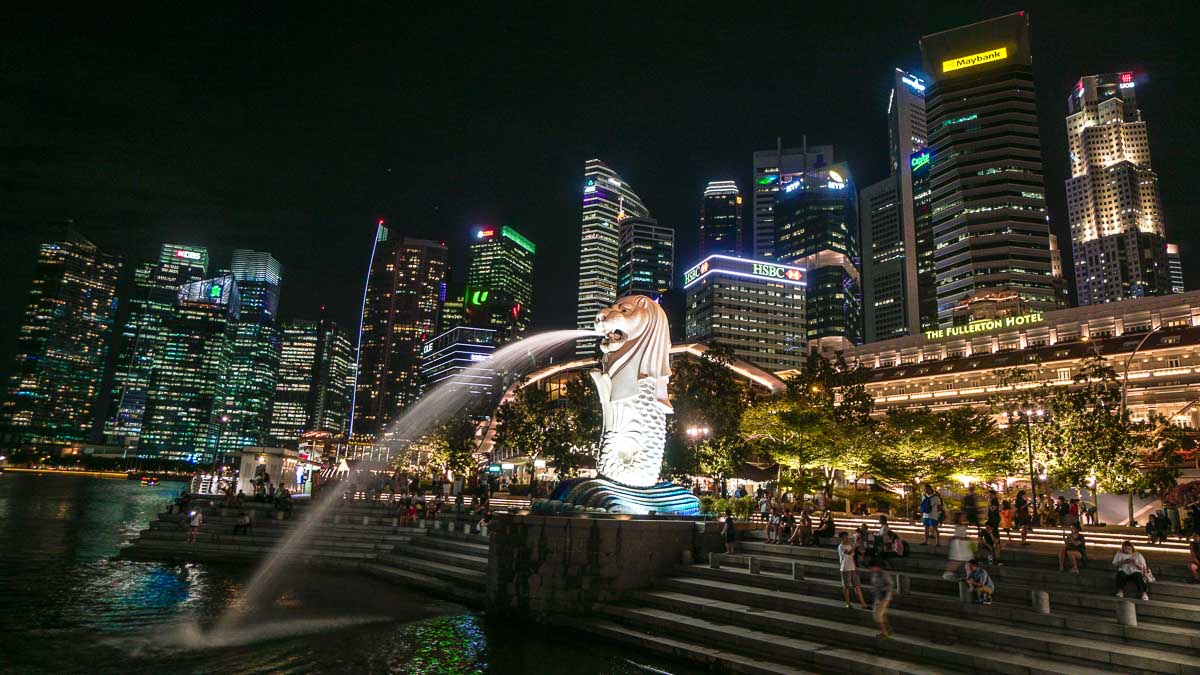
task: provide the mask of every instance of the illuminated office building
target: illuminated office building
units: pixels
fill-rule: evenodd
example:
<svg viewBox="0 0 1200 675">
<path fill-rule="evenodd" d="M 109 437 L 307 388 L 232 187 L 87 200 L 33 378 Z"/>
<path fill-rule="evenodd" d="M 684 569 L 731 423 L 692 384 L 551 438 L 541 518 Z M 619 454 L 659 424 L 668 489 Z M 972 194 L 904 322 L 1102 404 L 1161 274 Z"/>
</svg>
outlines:
<svg viewBox="0 0 1200 675">
<path fill-rule="evenodd" d="M 222 415 L 228 420 L 221 426 L 222 434 L 218 449 L 223 453 L 238 452 L 243 446 L 262 446 L 268 444 L 271 421 L 271 405 L 275 396 L 280 356 L 281 339 L 277 316 L 281 279 L 281 265 L 267 252 L 238 249 L 233 252 L 231 268 L 240 294 L 240 312 L 229 324 L 231 347 L 230 361 L 224 384 L 226 395 Z"/>
<path fill-rule="evenodd" d="M 1018 295 L 1029 311 L 1047 311 L 1061 306 L 1064 296 L 1059 253 L 1048 222 L 1027 13 L 1021 12 L 923 37 L 921 43 L 925 74 L 930 78 L 925 94 L 929 149 L 931 153 L 932 226 L 935 240 L 935 265 L 939 326 L 972 321 L 972 300 L 977 296 Z"/>
<path fill-rule="evenodd" d="M 426 341 L 422 349 L 421 370 L 427 386 L 445 385 L 451 389 L 482 397 L 481 404 L 490 400 L 490 396 L 496 392 L 497 385 L 495 372 L 483 365 L 496 349 L 496 330 L 466 326 L 457 326 Z"/>
<path fill-rule="evenodd" d="M 439 295 L 440 304 L 438 318 L 437 334 L 443 333 L 454 327 L 468 324 L 465 291 L 463 285 L 452 285 L 448 283 L 443 283 Z"/>
<path fill-rule="evenodd" d="M 774 211 L 776 199 L 783 177 L 822 167 L 833 161 L 833 147 L 829 145 L 816 146 L 784 149 L 780 139 L 775 149 L 753 152 L 753 214 L 748 256 L 759 259 L 770 259 L 775 257 L 775 236 Z"/>
<path fill-rule="evenodd" d="M 619 260 L 617 297 L 633 294 L 644 295 L 658 300 L 672 288 L 675 254 L 674 229 L 660 224 L 654 219 L 646 217 L 630 217 L 619 222 Z"/>
<path fill-rule="evenodd" d="M 831 354 L 862 343 L 862 304 L 857 237 L 858 222 L 856 192 L 847 164 L 842 163 L 787 176 L 778 194 L 774 210 L 776 260 L 782 263 L 796 265 L 805 270 L 805 290 L 806 342 L 810 350 Z"/>
<path fill-rule="evenodd" d="M 923 153 L 927 136 L 925 120 L 924 79 L 896 68 L 888 104 L 888 123 L 891 172 L 888 178 L 862 189 L 860 200 L 862 250 L 864 337 L 867 342 L 912 334 L 936 325 L 936 301 L 932 264 L 922 269 L 919 263 L 917 223 L 913 184 L 913 171 L 929 161 L 929 153 Z"/>
<path fill-rule="evenodd" d="M 1067 129 L 1072 176 L 1066 183 L 1078 303 L 1086 305 L 1173 292 L 1157 173 L 1152 170 L 1147 129 L 1136 102 L 1136 82 L 1133 72 L 1083 76 L 1068 97 Z"/>
<path fill-rule="evenodd" d="M 175 314 L 181 285 L 201 280 L 207 275 L 209 258 L 205 248 L 178 244 L 164 244 L 156 261 L 143 263 L 134 270 L 133 280 L 127 299 L 128 312 L 118 337 L 110 404 L 104 430 L 107 443 L 132 448 L 138 445 L 152 368 L 165 340 L 164 326 Z"/>
<path fill-rule="evenodd" d="M 349 377 L 351 366 L 351 344 L 346 334 L 331 321 L 298 319 L 284 324 L 281 329 L 282 340 L 277 382 L 272 406 L 270 436 L 276 444 L 294 445 L 304 433 L 327 432 L 331 438 L 344 437 L 347 429 L 350 401 Z"/>
<path fill-rule="evenodd" d="M 66 230 L 53 240 L 40 245 L 28 300 L 18 330 L 15 359 L 0 404 L 0 446 L 63 444 L 89 440 L 108 350 L 108 341 L 113 327 L 117 305 L 116 290 L 121 264 L 119 258 L 102 253 L 95 245 L 73 231 Z"/>
<path fill-rule="evenodd" d="M 137 452 L 139 457 L 187 461 L 203 464 L 213 462 L 218 456 L 218 444 L 228 420 L 225 414 L 225 402 L 229 394 L 227 375 L 233 354 L 233 334 L 229 322 L 237 320 L 240 309 L 240 296 L 235 278 L 231 274 L 182 285 L 178 290 L 176 307 L 161 326 L 161 342 L 153 360 L 142 427 Z"/>
<path fill-rule="evenodd" d="M 500 345 L 523 338 L 530 325 L 532 313 L 534 260 L 536 245 L 511 227 L 506 225 L 501 227 L 483 226 L 476 228 L 470 248 L 470 262 L 468 267 L 466 291 L 464 298 L 469 319 L 473 325 L 490 328 L 496 331 L 495 344 Z"/>
<path fill-rule="evenodd" d="M 1183 268 L 1178 246 L 1174 244 L 1167 244 L 1167 258 L 1171 282 L 1171 288 L 1173 293 L 1181 293 L 1185 292 Z"/>
<path fill-rule="evenodd" d="M 619 222 L 627 218 L 647 218 L 650 214 L 630 185 L 599 159 L 590 159 L 585 162 L 584 184 L 582 188 L 582 216 L 577 313 L 577 325 L 580 329 L 591 330 L 598 312 L 612 304 L 617 299 L 620 238 Z M 579 356 L 595 356 L 598 337 L 578 340 L 576 351 Z"/>
<path fill-rule="evenodd" d="M 383 438 L 391 422 L 407 407 L 419 398 L 423 390 L 420 368 L 420 350 L 423 342 L 436 332 L 441 291 L 447 271 L 447 249 L 444 243 L 394 235 L 381 222 L 378 228 L 364 297 L 353 414 L 353 435 Z"/>
<path fill-rule="evenodd" d="M 766 370 L 781 370 L 801 367 L 807 358 L 805 308 L 805 271 L 798 267 L 713 254 L 683 273 L 683 280 L 686 293 L 686 341 L 714 343 L 730 348 L 737 357 L 751 362 Z"/>
<path fill-rule="evenodd" d="M 700 219 L 699 254 L 701 258 L 716 254 L 737 257 L 742 254 L 742 207 L 743 199 L 736 183 L 729 179 L 709 182 L 704 191 Z"/>
</svg>

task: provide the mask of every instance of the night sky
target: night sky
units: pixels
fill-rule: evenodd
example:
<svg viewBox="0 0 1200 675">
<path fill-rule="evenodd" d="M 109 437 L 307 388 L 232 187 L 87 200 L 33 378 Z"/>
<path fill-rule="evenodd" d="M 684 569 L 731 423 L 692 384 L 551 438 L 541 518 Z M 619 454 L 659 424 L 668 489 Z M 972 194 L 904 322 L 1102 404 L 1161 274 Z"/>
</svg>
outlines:
<svg viewBox="0 0 1200 675">
<path fill-rule="evenodd" d="M 462 275 L 467 233 L 474 224 L 512 224 L 539 245 L 534 322 L 544 329 L 573 323 L 583 162 L 598 156 L 629 180 L 657 219 L 677 229 L 680 271 L 694 260 L 700 193 L 709 179 L 734 178 L 747 190 L 752 150 L 784 144 L 832 143 L 862 187 L 887 174 L 886 106 L 891 68 L 919 68 L 919 36 L 1021 9 L 1031 12 L 1048 197 L 1053 224 L 1069 255 L 1064 190 L 1066 98 L 1081 74 L 1138 70 L 1138 102 L 1148 122 L 1153 161 L 1160 178 L 1169 239 L 1181 243 L 1186 262 L 1200 253 L 1200 190 L 1195 189 L 1200 79 L 1196 66 L 1194 20 L 1185 2 L 807 3 L 789 6 L 726 2 L 718 13 L 696 3 L 558 3 L 525 10 L 505 2 L 483 9 L 453 2 L 438 10 L 403 2 L 368 11 L 337 2 L 310 14 L 288 7 L 149 6 L 141 10 L 94 9 L 92 14 L 7 11 L 0 33 L 0 368 L 6 369 L 36 250 L 49 222 L 73 219 L 80 232 L 132 264 L 153 256 L 162 242 L 205 244 L 219 267 L 237 247 L 271 251 L 284 265 L 281 314 L 287 317 L 316 317 L 323 305 L 337 321 L 353 325 L 375 221 L 382 216 L 399 233 L 445 240 L 456 250 L 456 273 Z M 1200 288 L 1200 269 L 1187 264 L 1189 288 Z"/>
</svg>

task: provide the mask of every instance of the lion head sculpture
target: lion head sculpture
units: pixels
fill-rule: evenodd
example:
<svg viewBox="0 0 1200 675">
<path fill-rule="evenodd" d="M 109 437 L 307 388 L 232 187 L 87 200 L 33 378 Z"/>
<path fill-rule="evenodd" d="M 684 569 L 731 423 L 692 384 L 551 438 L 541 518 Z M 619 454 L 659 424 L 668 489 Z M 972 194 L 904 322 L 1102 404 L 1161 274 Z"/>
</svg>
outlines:
<svg viewBox="0 0 1200 675">
<path fill-rule="evenodd" d="M 619 299 L 613 305 L 597 313 L 594 327 L 596 332 L 604 336 L 600 348 L 603 353 L 603 370 L 614 378 L 628 368 L 636 368 L 635 379 L 653 378 L 656 386 L 656 398 L 668 407 L 668 381 L 671 374 L 670 365 L 670 353 L 671 343 L 667 317 L 662 308 L 651 298 L 639 295 L 630 295 Z"/>
</svg>

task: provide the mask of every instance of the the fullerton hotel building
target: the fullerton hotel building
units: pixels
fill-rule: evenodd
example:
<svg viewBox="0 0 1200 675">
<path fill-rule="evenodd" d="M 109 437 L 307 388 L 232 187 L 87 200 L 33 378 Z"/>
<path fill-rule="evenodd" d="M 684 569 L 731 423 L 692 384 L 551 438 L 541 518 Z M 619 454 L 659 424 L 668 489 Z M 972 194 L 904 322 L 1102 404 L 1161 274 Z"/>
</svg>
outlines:
<svg viewBox="0 0 1200 675">
<path fill-rule="evenodd" d="M 1106 358 L 1122 382 L 1127 375 L 1127 403 L 1133 419 L 1144 419 L 1149 412 L 1165 415 L 1176 424 L 1193 429 L 1200 428 L 1200 291 L 978 321 L 937 331 L 863 345 L 845 354 L 848 361 L 871 368 L 866 385 L 875 398 L 877 410 L 922 405 L 936 409 L 966 405 L 985 406 L 998 397 L 1020 396 L 1013 385 L 1004 385 L 1006 372 L 1016 368 L 1028 369 L 1035 379 L 1018 387 L 1034 389 L 1042 384 L 1068 387 L 1086 359 L 1097 353 Z"/>
</svg>

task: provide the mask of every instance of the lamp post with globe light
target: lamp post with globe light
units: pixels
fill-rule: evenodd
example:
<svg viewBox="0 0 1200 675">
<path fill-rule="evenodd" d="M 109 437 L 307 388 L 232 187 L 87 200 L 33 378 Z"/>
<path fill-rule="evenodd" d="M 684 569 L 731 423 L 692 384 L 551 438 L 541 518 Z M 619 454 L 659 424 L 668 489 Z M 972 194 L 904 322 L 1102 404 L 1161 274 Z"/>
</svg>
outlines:
<svg viewBox="0 0 1200 675">
<path fill-rule="evenodd" d="M 1037 476 L 1034 463 L 1032 443 L 1032 424 L 1043 421 L 1045 417 L 1045 410 L 1030 404 L 1019 407 L 1015 412 L 1011 411 L 1007 414 L 1011 423 L 1014 417 L 1021 420 L 1025 425 L 1027 444 L 1027 452 L 1029 467 L 1030 486 L 1033 514 L 1032 522 L 1039 524 Z"/>
</svg>

